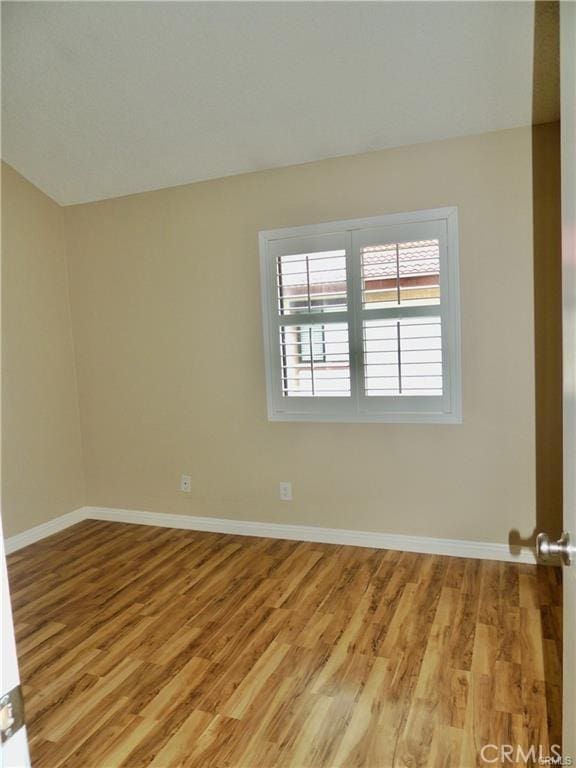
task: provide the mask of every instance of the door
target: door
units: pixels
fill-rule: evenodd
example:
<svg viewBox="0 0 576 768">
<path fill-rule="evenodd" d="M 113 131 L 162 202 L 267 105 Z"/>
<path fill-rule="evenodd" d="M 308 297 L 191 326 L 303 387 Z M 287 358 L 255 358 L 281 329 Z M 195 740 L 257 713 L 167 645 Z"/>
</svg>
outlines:
<svg viewBox="0 0 576 768">
<path fill-rule="evenodd" d="M 576 3 L 563 0 L 560 4 L 561 135 L 562 219 L 562 306 L 563 364 L 563 536 L 556 542 L 550 542 L 545 533 L 539 534 L 537 543 L 538 555 L 545 560 L 551 555 L 561 556 L 563 563 L 563 596 L 564 616 L 563 639 L 563 752 L 565 757 L 576 761 L 576 458 Z"/>
<path fill-rule="evenodd" d="M 563 461 L 564 481 L 563 507 L 564 529 L 570 536 L 572 547 L 572 564 L 563 568 L 564 574 L 563 713 L 563 753 L 576 759 L 576 572 L 574 544 L 576 540 L 576 4 L 564 0 L 561 4 L 560 28 L 561 44 L 561 146 L 562 206 L 563 358 L 563 403 L 564 457 Z"/>
<path fill-rule="evenodd" d="M 2 743 L 0 749 L 0 765 L 4 768 L 29 768 L 30 764 L 27 742 L 26 729 L 21 723 L 22 717 L 22 704 L 20 696 L 19 676 L 10 599 L 8 585 L 3 536 L 0 517 L 0 576 L 2 592 L 1 596 L 2 604 L 1 628 L 2 644 L 2 663 L 0 675 L 0 722 L 2 733 Z"/>
</svg>

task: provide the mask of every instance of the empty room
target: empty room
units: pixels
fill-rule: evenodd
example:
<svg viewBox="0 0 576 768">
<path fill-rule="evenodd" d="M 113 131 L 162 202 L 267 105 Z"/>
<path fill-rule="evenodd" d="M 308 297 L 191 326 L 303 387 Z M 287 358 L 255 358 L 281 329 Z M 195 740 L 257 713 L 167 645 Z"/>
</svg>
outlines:
<svg viewBox="0 0 576 768">
<path fill-rule="evenodd" d="M 7 768 L 461 768 L 576 764 L 576 1 L 386 1 L 84 2 L 2 2 L 1 343 L 1 483 L 2 663 L 0 685 L 1 764 Z"/>
</svg>

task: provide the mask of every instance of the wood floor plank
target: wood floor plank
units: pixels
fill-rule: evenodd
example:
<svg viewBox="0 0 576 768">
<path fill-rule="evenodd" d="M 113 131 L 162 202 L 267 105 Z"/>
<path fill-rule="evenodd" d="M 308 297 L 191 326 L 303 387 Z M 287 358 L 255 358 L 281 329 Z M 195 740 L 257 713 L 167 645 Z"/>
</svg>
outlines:
<svg viewBox="0 0 576 768">
<path fill-rule="evenodd" d="M 163 748 L 158 752 L 150 764 L 150 768 L 163 768 L 168 765 L 177 766 L 184 764 L 189 755 L 193 752 L 196 743 L 200 736 L 207 728 L 213 717 L 210 713 L 194 710 Z"/>
<path fill-rule="evenodd" d="M 472 768 L 483 766 L 479 751 L 485 744 L 514 741 L 522 746 L 558 744 L 561 727 L 561 578 L 559 569 L 292 541 L 280 541 L 87 520 L 8 557 L 18 649 L 34 768 L 311 768 Z"/>
</svg>

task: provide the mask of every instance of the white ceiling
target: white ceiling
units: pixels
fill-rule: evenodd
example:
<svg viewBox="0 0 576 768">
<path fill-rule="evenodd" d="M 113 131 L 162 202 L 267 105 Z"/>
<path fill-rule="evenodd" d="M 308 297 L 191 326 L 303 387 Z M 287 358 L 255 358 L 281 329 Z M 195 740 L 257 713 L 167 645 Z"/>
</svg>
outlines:
<svg viewBox="0 0 576 768">
<path fill-rule="evenodd" d="M 262 2 L 4 2 L 2 28 L 3 158 L 61 204 L 85 202 L 233 174 L 437 139 L 526 125 L 531 123 L 533 26 L 534 10 L 532 2 Z"/>
</svg>

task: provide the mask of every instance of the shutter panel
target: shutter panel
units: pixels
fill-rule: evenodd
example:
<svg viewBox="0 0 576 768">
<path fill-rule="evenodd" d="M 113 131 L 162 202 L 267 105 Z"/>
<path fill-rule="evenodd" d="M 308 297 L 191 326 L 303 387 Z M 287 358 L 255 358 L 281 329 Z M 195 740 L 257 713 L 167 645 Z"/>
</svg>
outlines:
<svg viewBox="0 0 576 768">
<path fill-rule="evenodd" d="M 359 251 L 363 316 L 367 310 L 374 319 L 362 319 L 362 336 L 364 376 L 364 393 L 366 397 L 441 397 L 443 392 L 442 347 L 442 325 L 438 310 L 440 303 L 440 245 L 437 239 L 387 242 L 385 238 L 381 244 L 372 244 L 361 247 Z M 411 317 L 411 308 L 418 308 L 418 313 Z"/>
<path fill-rule="evenodd" d="M 279 325 L 279 336 L 282 397 L 350 397 L 351 381 L 348 322 L 327 322 L 326 314 L 348 313 L 348 291 L 346 253 L 345 248 L 332 250 L 279 254 L 275 260 L 277 311 L 279 320 L 299 321 Z"/>
</svg>

